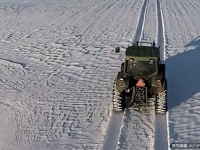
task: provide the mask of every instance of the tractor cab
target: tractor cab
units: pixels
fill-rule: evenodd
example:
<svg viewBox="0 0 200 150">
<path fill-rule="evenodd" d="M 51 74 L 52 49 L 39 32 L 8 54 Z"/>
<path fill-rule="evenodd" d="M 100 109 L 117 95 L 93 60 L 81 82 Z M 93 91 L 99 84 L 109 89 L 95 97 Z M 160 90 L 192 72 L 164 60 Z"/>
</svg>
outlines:
<svg viewBox="0 0 200 150">
<path fill-rule="evenodd" d="M 139 78 L 145 78 L 155 75 L 157 71 L 157 66 L 156 68 L 157 63 L 155 59 L 149 58 L 143 59 L 143 60 L 136 58 L 138 57 L 135 57 L 131 58 L 127 58 L 125 61 L 125 70 L 124 70 L 128 75 L 133 76 Z"/>
<path fill-rule="evenodd" d="M 129 76 L 133 76 L 139 78 L 148 78 L 153 76 L 157 74 L 158 73 L 158 69 L 160 62 L 160 58 L 159 47 L 155 47 L 155 43 L 152 43 L 152 46 L 145 46 L 139 45 L 139 42 L 137 42 L 130 46 L 126 49 L 125 56 L 125 61 L 126 62 L 122 63 L 123 73 L 128 75 Z M 120 52 L 120 48 L 118 46 L 116 49 L 116 53 Z"/>
</svg>

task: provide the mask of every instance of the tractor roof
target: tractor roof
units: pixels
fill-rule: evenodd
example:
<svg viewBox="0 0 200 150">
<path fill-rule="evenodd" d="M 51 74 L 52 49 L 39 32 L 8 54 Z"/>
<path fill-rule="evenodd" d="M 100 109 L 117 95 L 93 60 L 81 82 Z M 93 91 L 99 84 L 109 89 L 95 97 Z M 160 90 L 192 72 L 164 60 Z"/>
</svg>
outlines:
<svg viewBox="0 0 200 150">
<path fill-rule="evenodd" d="M 136 57 L 158 57 L 160 56 L 159 52 L 159 48 L 151 46 L 129 46 L 126 51 L 126 56 L 130 56 L 131 58 L 131 56 Z"/>
</svg>

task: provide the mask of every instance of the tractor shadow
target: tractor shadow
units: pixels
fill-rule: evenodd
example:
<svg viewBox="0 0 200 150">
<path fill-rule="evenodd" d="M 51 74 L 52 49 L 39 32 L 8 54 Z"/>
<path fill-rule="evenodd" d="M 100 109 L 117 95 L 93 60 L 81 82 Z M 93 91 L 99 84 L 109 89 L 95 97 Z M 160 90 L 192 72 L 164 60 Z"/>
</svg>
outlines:
<svg viewBox="0 0 200 150">
<path fill-rule="evenodd" d="M 196 93 L 200 92 L 200 37 L 197 37 L 197 38 L 193 40 L 185 46 L 186 51 L 166 59 L 165 64 L 166 64 L 166 68 L 168 83 L 168 108 L 170 112 L 173 108 L 175 108 L 179 107 L 182 103 L 186 103 L 186 101 L 193 97 Z M 170 122 L 170 134 L 173 135 L 174 140 L 178 139 L 178 135 L 174 134 L 174 124 Z M 173 122 L 171 118 L 169 119 Z"/>
<path fill-rule="evenodd" d="M 179 54 L 178 54 L 167 59 L 166 60 L 166 68 L 168 83 L 168 105 L 169 109 L 171 109 L 178 106 L 190 98 L 192 98 L 194 94 L 200 92 L 200 79 L 199 81 L 200 75 L 200 37 L 198 37 L 192 41 L 185 46 L 185 48 L 189 50 Z"/>
</svg>

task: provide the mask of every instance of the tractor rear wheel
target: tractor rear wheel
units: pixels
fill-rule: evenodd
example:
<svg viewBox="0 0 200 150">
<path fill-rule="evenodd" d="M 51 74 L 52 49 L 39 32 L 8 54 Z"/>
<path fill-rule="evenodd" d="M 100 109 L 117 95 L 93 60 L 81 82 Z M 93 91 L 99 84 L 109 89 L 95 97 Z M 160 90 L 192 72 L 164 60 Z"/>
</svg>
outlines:
<svg viewBox="0 0 200 150">
<path fill-rule="evenodd" d="M 123 92 L 121 94 L 118 90 L 117 92 L 116 85 L 116 80 L 114 81 L 113 90 L 113 99 L 112 97 L 113 105 L 113 111 L 119 111 L 117 112 L 122 111 L 124 110 L 126 106 L 125 105 L 124 95 Z"/>
<path fill-rule="evenodd" d="M 156 97 L 155 110 L 157 115 L 158 114 L 165 114 L 167 111 L 167 79 L 165 79 L 164 86 L 164 87 L 163 91 L 158 93 Z"/>
</svg>

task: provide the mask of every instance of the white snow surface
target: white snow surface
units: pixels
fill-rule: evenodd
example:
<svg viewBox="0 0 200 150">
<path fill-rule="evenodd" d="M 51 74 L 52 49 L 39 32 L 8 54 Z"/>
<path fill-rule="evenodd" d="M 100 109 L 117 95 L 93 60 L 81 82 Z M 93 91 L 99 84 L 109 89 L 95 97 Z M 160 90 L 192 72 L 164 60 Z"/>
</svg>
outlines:
<svg viewBox="0 0 200 150">
<path fill-rule="evenodd" d="M 162 150 L 169 149 L 161 145 L 172 142 L 199 142 L 200 130 L 200 86 L 198 81 L 200 72 L 198 65 L 200 61 L 200 40 L 199 36 L 200 32 L 199 24 L 200 20 L 200 4 L 198 0 L 142 0 L 35 0 L 0 0 L 0 118 L 0 150 L 49 150 L 100 149 L 110 142 L 112 149 L 124 149 L 149 150 L 153 149 Z M 169 117 L 156 119 L 154 111 L 142 113 L 127 109 L 124 114 L 113 117 L 111 96 L 113 83 L 124 57 L 123 53 L 115 54 L 114 48 L 118 46 L 125 47 L 139 39 L 143 41 L 150 41 L 155 40 L 161 47 L 161 57 L 166 65 L 168 84 L 168 97 Z M 156 129 L 158 119 L 165 122 L 159 122 L 160 125 L 167 124 L 162 128 Z M 118 123 L 113 129 L 110 125 L 114 125 Z M 117 121 L 112 119 L 120 117 Z M 162 144 L 156 143 L 157 140 Z"/>
</svg>

